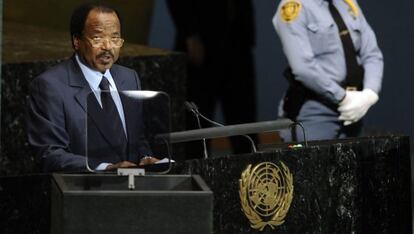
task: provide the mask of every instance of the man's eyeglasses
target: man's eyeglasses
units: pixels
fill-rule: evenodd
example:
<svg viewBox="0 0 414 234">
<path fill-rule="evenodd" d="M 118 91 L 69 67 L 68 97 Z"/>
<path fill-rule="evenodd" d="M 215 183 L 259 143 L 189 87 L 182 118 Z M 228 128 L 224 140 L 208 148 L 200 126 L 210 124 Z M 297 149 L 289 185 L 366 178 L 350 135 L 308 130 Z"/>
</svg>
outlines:
<svg viewBox="0 0 414 234">
<path fill-rule="evenodd" d="M 91 38 L 85 36 L 86 39 L 91 43 L 92 47 L 97 48 L 99 48 L 103 46 L 107 41 L 114 47 L 118 48 L 123 46 L 124 40 L 123 38 L 119 37 L 100 37 L 96 36 Z"/>
</svg>

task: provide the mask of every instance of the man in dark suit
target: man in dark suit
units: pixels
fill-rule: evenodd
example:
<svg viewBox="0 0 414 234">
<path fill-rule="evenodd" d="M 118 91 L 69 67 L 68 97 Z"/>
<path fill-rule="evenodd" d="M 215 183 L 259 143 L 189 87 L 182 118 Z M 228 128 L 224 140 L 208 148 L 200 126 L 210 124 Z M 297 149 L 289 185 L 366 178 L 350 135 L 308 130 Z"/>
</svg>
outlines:
<svg viewBox="0 0 414 234">
<path fill-rule="evenodd" d="M 121 37 L 121 26 L 118 12 L 112 8 L 101 4 L 85 4 L 76 9 L 72 14 L 71 23 L 71 31 L 72 43 L 75 53 L 72 57 L 42 74 L 31 82 L 27 126 L 28 140 L 36 155 L 41 157 L 44 171 L 75 171 L 84 170 L 88 167 L 93 170 L 111 170 L 122 167 L 130 167 L 154 162 L 158 159 L 143 156 L 152 155 L 148 145 L 144 139 L 142 131 L 143 127 L 140 120 L 141 110 L 140 102 L 130 101 L 118 91 L 140 89 L 140 82 L 135 71 L 119 65 L 114 64 L 117 60 L 124 41 Z M 85 155 L 89 155 L 87 164 Z"/>
<path fill-rule="evenodd" d="M 188 100 L 195 102 L 203 114 L 212 119 L 217 103 L 221 103 L 225 124 L 241 124 L 255 121 L 256 115 L 255 76 L 253 50 L 255 43 L 254 13 L 251 0 L 167 0 L 168 6 L 176 28 L 176 49 L 185 52 L 188 56 L 188 77 L 187 92 Z M 232 142 L 233 153 L 245 153 L 251 151 L 251 144 L 242 137 L 233 137 Z M 195 147 L 190 147 L 187 154 L 188 158 L 195 156 L 201 157 L 203 151 Z M 188 128 L 197 128 L 196 121 L 192 122 L 194 116 L 188 116 Z"/>
</svg>

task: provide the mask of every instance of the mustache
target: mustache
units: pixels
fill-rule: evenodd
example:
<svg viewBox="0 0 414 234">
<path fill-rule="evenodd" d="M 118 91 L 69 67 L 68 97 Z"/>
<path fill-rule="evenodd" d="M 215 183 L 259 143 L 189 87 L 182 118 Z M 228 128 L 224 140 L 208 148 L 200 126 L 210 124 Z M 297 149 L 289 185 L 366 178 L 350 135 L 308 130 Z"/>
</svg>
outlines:
<svg viewBox="0 0 414 234">
<path fill-rule="evenodd" d="M 96 56 L 99 58 L 109 56 L 113 58 L 114 58 L 114 54 L 112 52 L 108 51 L 104 51 L 100 53 Z"/>
</svg>

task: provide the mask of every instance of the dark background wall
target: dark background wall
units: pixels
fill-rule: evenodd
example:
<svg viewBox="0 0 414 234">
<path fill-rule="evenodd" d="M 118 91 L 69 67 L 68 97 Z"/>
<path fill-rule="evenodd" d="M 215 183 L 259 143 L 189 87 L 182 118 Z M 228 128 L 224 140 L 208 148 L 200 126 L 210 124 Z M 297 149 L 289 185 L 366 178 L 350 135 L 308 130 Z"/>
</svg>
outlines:
<svg viewBox="0 0 414 234">
<path fill-rule="evenodd" d="M 412 9 L 414 9 L 414 0 L 389 1 L 385 0 L 358 0 L 366 17 L 376 33 L 380 47 L 384 53 L 385 63 L 385 73 L 382 92 L 380 96 L 380 100 L 372 109 L 366 118 L 367 128 L 370 132 L 375 134 L 400 133 L 414 136 L 414 124 L 410 124 L 414 116 L 414 87 L 413 63 L 414 47 L 411 43 L 414 39 L 414 33 Z M 257 79 L 257 94 L 258 120 L 268 120 L 276 118 L 278 101 L 286 88 L 287 84 L 281 74 L 286 65 L 286 61 L 283 54 L 280 43 L 272 25 L 271 20 L 280 1 L 276 0 L 253 0 L 256 12 L 257 45 L 255 50 Z M 174 35 L 175 31 L 165 4 L 165 0 L 156 0 L 155 2 L 149 41 L 149 46 L 172 49 Z"/>
<path fill-rule="evenodd" d="M 69 27 L 70 17 L 73 9 L 83 3 L 94 1 L 76 0 L 40 0 L 36 1 L 20 0 L 4 0 L 4 21 L 33 26 L 64 32 L 69 36 Z M 136 0 L 132 1 L 118 0 L 102 0 L 105 2 L 113 6 L 115 6 L 122 16 L 123 26 L 123 37 L 129 42 L 145 44 L 148 38 L 149 23 L 153 9 L 154 0 Z"/>
</svg>

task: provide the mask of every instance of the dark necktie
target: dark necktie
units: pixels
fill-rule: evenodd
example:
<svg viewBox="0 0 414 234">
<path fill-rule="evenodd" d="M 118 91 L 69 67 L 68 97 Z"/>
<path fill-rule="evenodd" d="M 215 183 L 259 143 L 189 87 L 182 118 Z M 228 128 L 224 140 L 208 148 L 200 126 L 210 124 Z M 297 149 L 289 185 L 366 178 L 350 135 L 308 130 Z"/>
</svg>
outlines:
<svg viewBox="0 0 414 234">
<path fill-rule="evenodd" d="M 127 140 L 125 134 L 119 114 L 110 92 L 109 83 L 106 77 L 103 76 L 99 86 L 101 90 L 101 100 L 103 112 L 103 116 L 106 120 L 108 129 L 113 136 L 115 142 L 119 142 L 119 146 L 122 152 L 126 154 Z"/>
<path fill-rule="evenodd" d="M 345 86 L 351 87 L 355 87 L 359 90 L 362 89 L 363 73 L 363 68 L 358 64 L 357 59 L 357 52 L 355 48 L 351 37 L 347 27 L 337 8 L 333 5 L 332 0 L 326 0 L 329 4 L 329 9 L 332 16 L 339 29 L 339 33 L 343 47 L 345 58 L 347 74 L 346 79 Z"/>
</svg>

